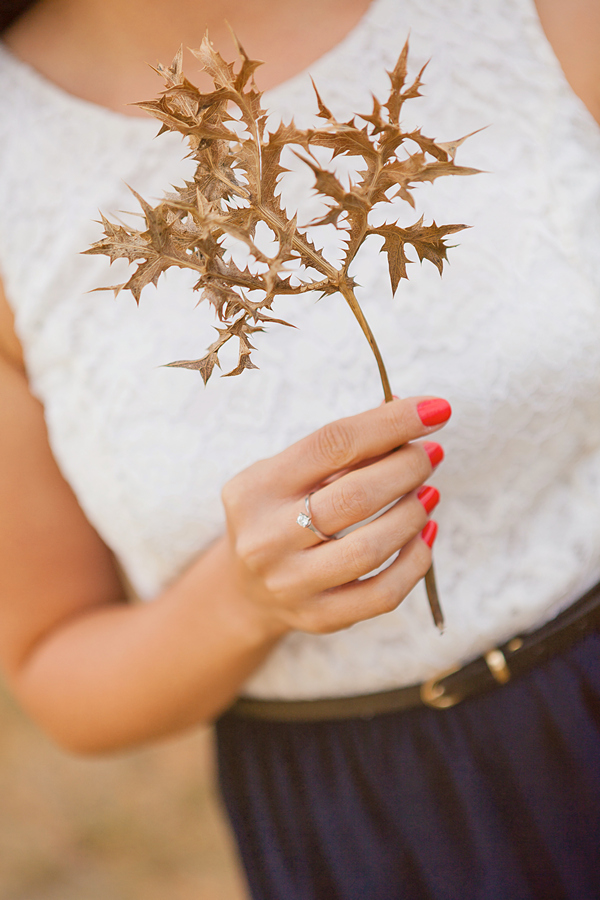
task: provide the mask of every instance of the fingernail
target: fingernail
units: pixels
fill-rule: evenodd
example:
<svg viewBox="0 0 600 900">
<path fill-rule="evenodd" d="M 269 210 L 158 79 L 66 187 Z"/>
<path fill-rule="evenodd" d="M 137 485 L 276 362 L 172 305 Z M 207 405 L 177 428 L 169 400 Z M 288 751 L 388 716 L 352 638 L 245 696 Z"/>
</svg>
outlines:
<svg viewBox="0 0 600 900">
<path fill-rule="evenodd" d="M 417 497 L 422 504 L 428 514 L 432 511 L 439 501 L 440 497 L 439 491 L 435 488 L 431 486 L 424 486 L 417 492 Z"/>
<path fill-rule="evenodd" d="M 450 404 L 445 400 L 438 398 L 422 401 L 416 407 L 418 414 L 423 424 L 429 427 L 441 424 L 448 420 L 452 412 Z"/>
<path fill-rule="evenodd" d="M 437 533 L 438 527 L 436 521 L 430 520 L 422 531 L 421 533 L 421 537 L 426 544 L 431 548 L 435 540 Z"/>
<path fill-rule="evenodd" d="M 442 447 L 438 443 L 425 441 L 422 445 L 423 448 L 429 457 L 432 467 L 434 468 L 440 464 L 444 457 L 444 452 Z"/>
</svg>

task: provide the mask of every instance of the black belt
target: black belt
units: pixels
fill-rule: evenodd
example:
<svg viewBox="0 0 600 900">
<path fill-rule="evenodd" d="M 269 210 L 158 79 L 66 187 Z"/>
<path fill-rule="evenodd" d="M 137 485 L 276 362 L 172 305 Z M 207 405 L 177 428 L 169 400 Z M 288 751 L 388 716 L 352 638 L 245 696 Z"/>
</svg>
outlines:
<svg viewBox="0 0 600 900">
<path fill-rule="evenodd" d="M 309 721 L 352 718 L 370 718 L 376 715 L 404 710 L 424 705 L 438 709 L 449 708 L 466 699 L 503 684 L 564 651 L 589 634 L 600 630 L 600 584 L 598 584 L 566 610 L 534 632 L 517 636 L 463 666 L 444 671 L 426 682 L 388 691 L 351 697 L 285 701 L 238 698 L 226 714 L 248 718 L 275 721 Z"/>
</svg>

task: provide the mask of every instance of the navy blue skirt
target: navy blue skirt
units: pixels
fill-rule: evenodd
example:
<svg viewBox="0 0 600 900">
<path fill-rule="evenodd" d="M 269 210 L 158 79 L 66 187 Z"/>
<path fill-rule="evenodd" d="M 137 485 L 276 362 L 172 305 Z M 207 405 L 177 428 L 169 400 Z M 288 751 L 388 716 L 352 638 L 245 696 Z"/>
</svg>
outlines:
<svg viewBox="0 0 600 900">
<path fill-rule="evenodd" d="M 600 900 L 600 635 L 591 635 L 564 654 L 508 684 L 445 711 L 421 708 L 364 719 L 303 723 L 271 723 L 225 715 L 217 725 L 220 784 L 255 900 Z"/>
</svg>

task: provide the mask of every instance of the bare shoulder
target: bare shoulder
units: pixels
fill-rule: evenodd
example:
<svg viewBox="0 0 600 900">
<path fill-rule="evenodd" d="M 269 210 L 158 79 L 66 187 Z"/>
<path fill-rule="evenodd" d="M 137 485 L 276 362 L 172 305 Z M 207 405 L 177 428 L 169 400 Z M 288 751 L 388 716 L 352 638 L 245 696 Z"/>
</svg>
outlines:
<svg viewBox="0 0 600 900">
<path fill-rule="evenodd" d="M 60 623 L 91 606 L 119 601 L 123 594 L 113 557 L 83 513 L 72 490 L 61 474 L 49 446 L 42 406 L 32 395 L 28 386 L 21 347 L 14 331 L 11 312 L 4 296 L 0 291 L 0 663 L 10 679 L 35 643 Z"/>
<path fill-rule="evenodd" d="M 542 27 L 574 92 L 581 98 L 600 125 L 600 2 L 596 0 L 535 0 Z"/>
</svg>

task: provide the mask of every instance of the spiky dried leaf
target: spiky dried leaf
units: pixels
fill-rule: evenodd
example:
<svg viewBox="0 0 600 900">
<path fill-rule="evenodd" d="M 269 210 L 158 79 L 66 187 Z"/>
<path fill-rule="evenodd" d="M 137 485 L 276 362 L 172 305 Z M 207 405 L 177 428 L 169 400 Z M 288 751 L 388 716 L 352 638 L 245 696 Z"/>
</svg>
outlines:
<svg viewBox="0 0 600 900">
<path fill-rule="evenodd" d="M 166 87 L 157 99 L 137 104 L 161 122 L 161 131 L 177 131 L 187 139 L 197 167 L 193 177 L 153 207 L 133 191 L 143 211 L 144 227 L 139 229 L 101 219 L 105 237 L 85 252 L 127 259 L 137 268 L 127 283 L 113 288 L 116 293 L 126 287 L 139 302 L 141 291 L 172 266 L 191 268 L 199 275 L 194 289 L 212 306 L 219 321 L 218 337 L 199 360 L 180 360 L 169 365 L 197 370 L 206 384 L 219 363 L 219 352 L 232 338 L 239 343 L 238 365 L 226 375 L 231 376 L 253 368 L 251 335 L 271 324 L 290 324 L 267 313 L 277 296 L 317 291 L 322 297 L 340 291 L 358 319 L 377 358 L 386 396 L 391 397 L 382 359 L 355 296 L 349 268 L 368 234 L 382 236 L 393 294 L 407 273 L 406 245 L 411 244 L 420 260 L 429 260 L 441 272 L 448 248 L 443 238 L 462 229 L 463 225 L 423 225 L 422 219 L 406 229 L 394 224 L 374 228 L 368 218 L 379 205 L 398 197 L 414 207 L 413 186 L 434 180 L 443 175 L 474 175 L 478 170 L 454 164 L 455 151 L 465 138 L 443 143 L 423 135 L 419 129 L 404 132 L 399 120 L 404 103 L 420 95 L 423 68 L 408 86 L 408 41 L 403 48 L 390 75 L 390 91 L 385 103 L 374 97 L 372 113 L 355 115 L 365 124 L 359 128 L 355 118 L 345 122 L 338 121 L 315 87 L 318 117 L 325 122 L 317 128 L 301 130 L 291 121 L 270 132 L 253 75 L 261 62 L 251 59 L 234 35 L 239 64 L 226 62 L 205 36 L 199 49 L 192 51 L 213 81 L 214 91 L 202 92 L 184 76 L 181 49 L 169 67 L 157 66 Z M 315 190 L 327 209 L 321 217 L 304 228 L 283 208 L 277 190 L 287 171 L 280 160 L 283 150 L 290 147 L 315 174 Z M 343 235 L 344 254 L 341 263 L 334 266 L 315 245 L 309 230 L 316 225 L 335 226 Z M 363 160 L 345 185 L 333 169 L 319 162 L 313 148 L 330 148 L 333 159 L 342 155 Z M 242 269 L 226 256 L 224 239 L 240 241 L 247 247 L 249 265 Z M 276 240 L 277 250 L 267 254 L 255 243 L 258 223 L 265 224 Z M 298 277 L 290 279 L 292 267 Z"/>
<path fill-rule="evenodd" d="M 438 270 L 442 274 L 443 264 L 447 259 L 447 251 L 449 247 L 445 244 L 444 237 L 462 230 L 469 226 L 455 224 L 438 227 L 435 222 L 425 227 L 422 219 L 407 228 L 403 228 L 392 224 L 370 229 L 368 234 L 375 234 L 384 237 L 384 244 L 382 249 L 387 253 L 390 277 L 394 294 L 401 278 L 408 278 L 405 265 L 411 261 L 407 258 L 404 247 L 408 244 L 413 246 L 421 262 L 428 259 Z"/>
<path fill-rule="evenodd" d="M 203 358 L 196 360 L 187 360 L 175 361 L 165 365 L 169 367 L 174 367 L 185 368 L 190 370 L 199 372 L 205 384 L 207 383 L 215 366 L 220 367 L 218 356 L 217 352 L 208 352 Z"/>
<path fill-rule="evenodd" d="M 408 278 L 406 270 L 406 265 L 411 261 L 406 257 L 405 246 L 407 242 L 401 231 L 394 226 L 383 226 L 377 233 L 384 237 L 383 249 L 387 254 L 392 293 L 395 294 L 399 283 L 402 278 Z"/>
</svg>

